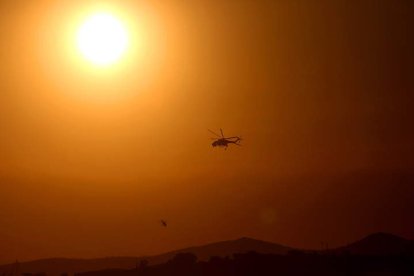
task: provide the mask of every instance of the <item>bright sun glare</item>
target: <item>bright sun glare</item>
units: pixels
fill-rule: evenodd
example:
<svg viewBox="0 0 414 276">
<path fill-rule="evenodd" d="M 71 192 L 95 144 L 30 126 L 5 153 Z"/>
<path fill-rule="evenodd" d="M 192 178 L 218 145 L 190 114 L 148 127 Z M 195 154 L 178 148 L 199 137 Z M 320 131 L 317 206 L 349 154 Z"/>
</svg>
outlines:
<svg viewBox="0 0 414 276">
<path fill-rule="evenodd" d="M 108 13 L 96 13 L 88 18 L 81 26 L 77 35 L 77 46 L 84 57 L 96 65 L 105 66 L 112 64 L 120 59 L 127 48 L 128 44 L 128 35 L 126 30 L 122 23 L 114 16 Z"/>
</svg>

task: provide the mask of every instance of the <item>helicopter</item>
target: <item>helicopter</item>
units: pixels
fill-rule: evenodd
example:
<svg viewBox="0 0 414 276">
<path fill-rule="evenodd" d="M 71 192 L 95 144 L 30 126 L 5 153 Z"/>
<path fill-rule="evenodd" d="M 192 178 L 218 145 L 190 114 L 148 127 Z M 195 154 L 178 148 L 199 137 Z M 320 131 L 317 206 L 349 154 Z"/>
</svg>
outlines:
<svg viewBox="0 0 414 276">
<path fill-rule="evenodd" d="M 237 136 L 229 137 L 225 137 L 221 128 L 220 127 L 220 131 L 221 135 L 220 135 L 209 129 L 207 130 L 219 138 L 213 138 L 211 139 L 215 140 L 212 144 L 213 147 L 217 147 L 215 146 L 227 148 L 229 144 L 234 144 L 240 146 L 241 137 Z"/>
</svg>

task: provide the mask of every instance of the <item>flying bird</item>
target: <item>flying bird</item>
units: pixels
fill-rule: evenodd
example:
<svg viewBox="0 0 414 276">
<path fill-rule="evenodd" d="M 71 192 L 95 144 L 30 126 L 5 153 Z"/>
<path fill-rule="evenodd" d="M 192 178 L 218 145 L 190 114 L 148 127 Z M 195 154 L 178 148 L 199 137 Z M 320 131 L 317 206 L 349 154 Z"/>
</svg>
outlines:
<svg viewBox="0 0 414 276">
<path fill-rule="evenodd" d="M 167 222 L 166 221 L 162 219 L 161 221 L 160 219 L 160 222 L 163 227 L 167 227 Z"/>
</svg>

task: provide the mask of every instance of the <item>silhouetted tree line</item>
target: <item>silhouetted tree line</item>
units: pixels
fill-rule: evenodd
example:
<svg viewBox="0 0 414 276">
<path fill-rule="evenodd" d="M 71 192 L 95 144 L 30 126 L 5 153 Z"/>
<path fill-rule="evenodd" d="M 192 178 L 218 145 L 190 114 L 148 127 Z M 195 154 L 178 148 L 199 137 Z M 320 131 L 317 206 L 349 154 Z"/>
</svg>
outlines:
<svg viewBox="0 0 414 276">
<path fill-rule="evenodd" d="M 299 251 L 293 251 L 286 255 L 260 254 L 253 252 L 232 255 L 232 258 L 228 257 L 212 257 L 207 261 L 197 261 L 197 257 L 191 253 L 182 253 L 178 254 L 172 259 L 166 263 L 162 264 L 149 266 L 147 261 L 141 261 L 137 268 L 132 270 L 108 270 L 80 273 L 75 275 L 82 276 L 162 276 L 167 275 L 172 276 L 176 275 L 183 276 L 189 275 L 206 276 L 237 276 L 242 276 L 253 275 L 257 276 L 284 275 L 372 275 L 414 275 L 414 255 L 372 256 L 366 256 L 354 255 L 344 252 L 334 255 L 311 253 L 306 253 Z"/>
</svg>

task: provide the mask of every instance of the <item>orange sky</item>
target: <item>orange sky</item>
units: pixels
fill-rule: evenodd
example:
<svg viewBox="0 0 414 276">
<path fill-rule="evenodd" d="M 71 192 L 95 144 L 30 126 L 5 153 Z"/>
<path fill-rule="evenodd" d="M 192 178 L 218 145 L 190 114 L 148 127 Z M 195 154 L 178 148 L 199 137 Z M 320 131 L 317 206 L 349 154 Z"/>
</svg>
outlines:
<svg viewBox="0 0 414 276">
<path fill-rule="evenodd" d="M 246 236 L 307 248 L 318 248 L 321 241 L 339 245 L 375 231 L 388 231 L 414 239 L 414 228 L 410 218 L 414 210 L 413 169 L 414 165 L 413 94 L 413 35 L 411 30 L 413 5 L 410 1 L 368 1 L 352 4 L 347 1 L 105 1 L 124 17 L 134 38 L 132 52 L 118 65 L 106 70 L 95 70 L 74 54 L 71 32 L 82 14 L 92 9 L 101 1 L 0 1 L 1 61 L 0 80 L 0 262 L 58 256 L 77 257 L 153 254 L 192 245 Z M 210 129 L 218 130 L 221 126 L 228 135 L 242 135 L 243 147 L 231 147 L 226 151 L 210 147 Z M 158 226 L 160 217 L 171 223 L 167 230 Z"/>
</svg>

